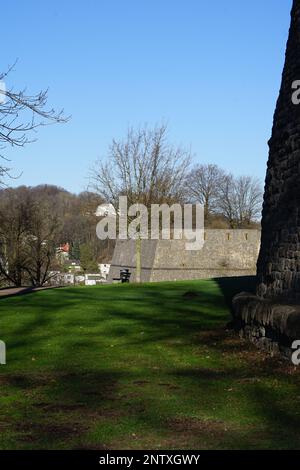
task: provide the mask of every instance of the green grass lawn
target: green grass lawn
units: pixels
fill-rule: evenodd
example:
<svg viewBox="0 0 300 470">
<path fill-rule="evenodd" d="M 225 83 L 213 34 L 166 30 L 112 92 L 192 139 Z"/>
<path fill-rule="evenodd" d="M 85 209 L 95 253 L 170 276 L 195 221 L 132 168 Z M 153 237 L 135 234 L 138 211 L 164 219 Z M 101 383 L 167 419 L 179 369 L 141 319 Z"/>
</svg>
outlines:
<svg viewBox="0 0 300 470">
<path fill-rule="evenodd" d="M 140 285 L 120 285 L 49 290 L 0 300 L 0 338 L 7 343 L 7 365 L 0 367 L 0 449 L 250 449 L 271 448 L 289 449 L 300 448 L 300 374 L 288 363 L 264 355 L 225 328 L 230 318 L 228 303 L 235 292 L 251 288 L 253 280 L 247 278 L 218 281 L 198 281 Z"/>
</svg>

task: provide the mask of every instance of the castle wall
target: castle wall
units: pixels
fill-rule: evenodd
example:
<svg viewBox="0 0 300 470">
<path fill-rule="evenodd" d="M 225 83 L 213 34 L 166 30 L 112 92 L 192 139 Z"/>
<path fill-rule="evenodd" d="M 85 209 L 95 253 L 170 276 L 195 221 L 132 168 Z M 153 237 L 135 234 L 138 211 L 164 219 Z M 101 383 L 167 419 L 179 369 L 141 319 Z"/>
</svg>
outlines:
<svg viewBox="0 0 300 470">
<path fill-rule="evenodd" d="M 256 230 L 205 230 L 205 241 L 203 249 L 198 251 L 186 251 L 184 240 L 160 240 L 157 246 L 151 277 L 151 281 L 201 279 L 207 278 L 252 275 L 256 275 L 256 265 L 260 242 L 260 232 Z"/>
<path fill-rule="evenodd" d="M 120 269 L 128 268 L 131 273 L 131 281 L 135 282 L 136 258 L 136 242 L 133 240 L 117 240 L 108 277 L 108 282 L 112 282 L 114 278 L 118 278 L 120 274 Z M 141 282 L 149 282 L 151 278 L 151 274 L 158 241 L 156 240 L 141 240 Z"/>
<path fill-rule="evenodd" d="M 185 250 L 185 240 L 162 240 L 156 241 L 142 240 L 142 267 L 141 278 L 143 282 L 154 282 L 179 280 L 202 279 L 218 277 L 245 276 L 256 274 L 256 265 L 260 244 L 260 231 L 256 230 L 206 230 L 203 250 L 191 251 Z M 132 273 L 131 281 L 135 282 L 135 241 L 120 241 L 118 239 L 113 257 L 109 280 L 119 276 L 120 269 L 127 267 Z"/>
</svg>

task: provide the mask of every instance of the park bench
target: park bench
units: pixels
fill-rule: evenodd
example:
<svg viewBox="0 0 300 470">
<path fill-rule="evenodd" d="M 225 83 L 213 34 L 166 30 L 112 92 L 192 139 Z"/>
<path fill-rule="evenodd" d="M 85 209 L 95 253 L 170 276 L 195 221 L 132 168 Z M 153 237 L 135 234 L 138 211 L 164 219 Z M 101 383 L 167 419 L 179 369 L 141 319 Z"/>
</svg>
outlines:
<svg viewBox="0 0 300 470">
<path fill-rule="evenodd" d="M 130 282 L 131 272 L 130 273 L 129 269 L 123 269 L 121 270 L 120 271 L 120 277 L 118 278 L 113 278 L 113 281 L 118 282 L 124 283 L 128 283 Z"/>
</svg>

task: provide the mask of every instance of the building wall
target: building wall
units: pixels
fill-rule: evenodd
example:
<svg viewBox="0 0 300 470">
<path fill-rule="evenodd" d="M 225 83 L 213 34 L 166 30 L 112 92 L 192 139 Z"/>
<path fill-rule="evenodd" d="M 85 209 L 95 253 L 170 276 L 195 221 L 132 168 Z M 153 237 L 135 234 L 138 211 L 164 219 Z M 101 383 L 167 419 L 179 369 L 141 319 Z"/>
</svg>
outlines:
<svg viewBox="0 0 300 470">
<path fill-rule="evenodd" d="M 184 240 L 161 240 L 157 241 L 147 240 L 142 240 L 142 267 L 141 278 L 143 282 L 200 279 L 222 277 L 256 275 L 256 264 L 260 246 L 260 231 L 256 230 L 206 230 L 203 250 L 193 251 L 186 251 Z M 118 276 L 121 268 L 129 268 L 132 273 L 131 281 L 135 282 L 135 242 L 131 240 L 125 241 L 117 240 L 109 276 L 109 281 Z"/>
</svg>

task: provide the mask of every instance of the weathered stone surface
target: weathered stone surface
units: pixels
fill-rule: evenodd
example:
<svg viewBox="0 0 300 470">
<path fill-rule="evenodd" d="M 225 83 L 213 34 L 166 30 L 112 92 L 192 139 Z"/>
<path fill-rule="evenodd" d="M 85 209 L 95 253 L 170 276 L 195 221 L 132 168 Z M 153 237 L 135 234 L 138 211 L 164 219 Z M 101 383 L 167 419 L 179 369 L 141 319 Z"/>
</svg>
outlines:
<svg viewBox="0 0 300 470">
<path fill-rule="evenodd" d="M 134 240 L 117 240 L 109 273 L 108 282 L 112 282 L 113 278 L 118 278 L 120 274 L 120 269 L 129 268 L 132 274 L 130 281 L 135 281 L 136 267 L 136 244 Z M 141 263 L 142 267 L 141 274 L 141 282 L 149 282 L 150 280 L 157 244 L 157 240 L 141 240 Z"/>
<path fill-rule="evenodd" d="M 290 305 L 275 303 L 268 299 L 263 299 L 247 293 L 241 293 L 235 297 L 233 302 L 234 312 L 235 326 L 238 330 L 241 338 L 249 340 L 259 348 L 273 355 L 279 354 L 290 360 L 293 351 L 292 346 L 294 340 L 300 339 L 300 305 Z"/>
<path fill-rule="evenodd" d="M 200 279 L 219 277 L 252 276 L 256 275 L 256 265 L 260 244 L 260 231 L 256 230 L 205 230 L 205 241 L 203 249 L 198 251 L 186 251 L 185 246 L 185 240 L 142 240 L 142 280 L 151 282 Z M 120 269 L 129 268 L 132 273 L 131 281 L 135 281 L 135 269 L 136 265 L 135 250 L 135 241 L 130 240 L 126 241 L 118 240 L 115 248 L 109 276 L 109 280 L 119 275 Z"/>
<path fill-rule="evenodd" d="M 300 78 L 300 0 L 294 0 L 291 18 L 291 23 L 281 87 L 274 117 L 272 136 L 269 142 L 270 149 L 266 181 L 262 222 L 262 236 L 261 249 L 258 261 L 258 280 L 257 295 L 266 298 L 281 298 L 300 300 L 300 180 L 300 106 L 292 103 L 292 83 Z"/>
<path fill-rule="evenodd" d="M 292 86 L 294 82 L 300 80 L 300 0 L 294 0 L 291 16 L 291 24 L 287 46 L 286 55 L 281 87 L 274 117 L 272 136 L 269 143 L 270 148 L 265 190 L 262 223 L 262 232 L 261 247 L 257 265 L 257 296 L 243 293 L 235 297 L 233 302 L 235 321 L 236 326 L 240 329 L 241 336 L 247 338 L 259 347 L 273 354 L 280 351 L 284 356 L 290 358 L 292 353 L 291 346 L 294 340 L 300 339 L 300 151 L 300 106 L 293 103 L 292 97 L 294 90 Z"/>
<path fill-rule="evenodd" d="M 252 328 L 256 326 L 259 336 L 266 336 L 266 329 L 273 330 L 274 334 L 285 337 L 290 342 L 296 339 L 300 339 L 300 305 L 291 305 L 275 303 L 268 299 L 263 299 L 247 293 L 241 293 L 235 297 L 233 301 L 234 313 L 234 317 L 237 324 L 250 325 Z"/>
</svg>

